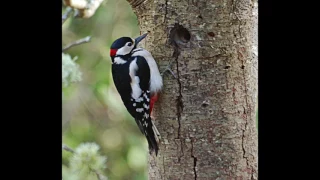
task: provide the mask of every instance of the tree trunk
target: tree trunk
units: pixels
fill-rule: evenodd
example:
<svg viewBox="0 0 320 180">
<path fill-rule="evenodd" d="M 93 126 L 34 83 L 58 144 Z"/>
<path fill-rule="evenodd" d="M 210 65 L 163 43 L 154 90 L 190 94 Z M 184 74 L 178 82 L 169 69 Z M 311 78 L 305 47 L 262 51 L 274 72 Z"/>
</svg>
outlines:
<svg viewBox="0 0 320 180">
<path fill-rule="evenodd" d="M 164 88 L 154 111 L 155 123 L 161 135 L 160 151 L 158 157 L 149 157 L 149 179 L 156 180 L 189 180 L 193 179 L 202 180 L 240 180 L 257 179 L 257 130 L 255 121 L 257 101 L 257 58 L 252 51 L 256 33 L 254 28 L 257 24 L 253 16 L 254 2 L 250 0 L 128 0 L 138 18 L 141 33 L 150 32 L 142 46 L 151 52 L 162 70 L 172 61 L 172 69 L 177 76 L 177 80 L 167 72 L 164 78 Z"/>
</svg>

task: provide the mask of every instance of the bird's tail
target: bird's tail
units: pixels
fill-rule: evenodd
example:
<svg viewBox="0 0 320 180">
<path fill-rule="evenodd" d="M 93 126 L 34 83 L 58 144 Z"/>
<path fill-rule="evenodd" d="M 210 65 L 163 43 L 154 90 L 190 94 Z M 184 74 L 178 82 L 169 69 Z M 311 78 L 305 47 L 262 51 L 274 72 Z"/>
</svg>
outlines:
<svg viewBox="0 0 320 180">
<path fill-rule="evenodd" d="M 150 119 L 150 124 L 147 128 L 147 133 L 145 133 L 146 138 L 147 138 L 149 148 L 149 152 L 151 155 L 153 151 L 155 152 L 156 156 L 157 156 L 159 148 L 158 145 L 157 136 L 153 126 L 154 126 L 152 122 L 151 121 L 151 117 Z"/>
<path fill-rule="evenodd" d="M 139 125 L 141 131 L 145 136 L 148 142 L 149 152 L 151 155 L 153 151 L 154 151 L 156 155 L 157 156 L 159 148 L 158 145 L 159 140 L 157 135 L 159 134 L 151 119 L 150 115 L 147 119 L 143 118 L 141 125 L 140 122 L 142 121 L 136 121 Z M 158 138 L 158 142 L 157 140 Z"/>
</svg>

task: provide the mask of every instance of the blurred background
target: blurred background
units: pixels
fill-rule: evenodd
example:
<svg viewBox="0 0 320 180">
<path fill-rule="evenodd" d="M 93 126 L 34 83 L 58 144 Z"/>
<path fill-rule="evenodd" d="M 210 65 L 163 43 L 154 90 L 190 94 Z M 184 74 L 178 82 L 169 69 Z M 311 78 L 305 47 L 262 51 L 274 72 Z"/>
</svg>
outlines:
<svg viewBox="0 0 320 180">
<path fill-rule="evenodd" d="M 81 143 L 88 142 L 96 142 L 100 147 L 101 154 L 107 157 L 107 168 L 103 173 L 110 180 L 143 180 L 147 179 L 147 143 L 133 120 L 124 107 L 112 81 L 111 68 L 111 60 L 109 56 L 109 49 L 112 42 L 116 39 L 122 36 L 136 37 L 140 34 L 137 20 L 130 6 L 126 0 L 105 0 L 92 17 L 88 19 L 79 19 L 70 17 L 62 26 L 62 46 L 88 36 L 92 37 L 91 42 L 79 45 L 71 48 L 64 52 L 71 55 L 72 58 L 78 56 L 76 63 L 79 64 L 82 75 L 82 81 L 75 83 L 63 88 L 63 114 L 62 127 L 63 131 L 62 138 L 63 143 L 74 149 Z M 70 152 L 63 151 L 62 163 L 63 173 L 63 179 L 67 180 L 68 169 Z"/>
</svg>

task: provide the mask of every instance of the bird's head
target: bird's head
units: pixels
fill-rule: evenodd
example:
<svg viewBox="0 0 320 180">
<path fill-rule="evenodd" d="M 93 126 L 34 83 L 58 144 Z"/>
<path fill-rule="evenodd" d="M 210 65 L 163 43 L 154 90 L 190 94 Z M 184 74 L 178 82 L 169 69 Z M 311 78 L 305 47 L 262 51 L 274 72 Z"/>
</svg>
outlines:
<svg viewBox="0 0 320 180">
<path fill-rule="evenodd" d="M 147 35 L 147 33 L 146 33 L 142 35 L 134 39 L 133 39 L 129 37 L 122 37 L 114 41 L 111 46 L 110 51 L 110 56 L 113 58 L 117 56 L 127 56 L 131 54 L 133 50 L 137 48 L 138 43 L 144 39 Z"/>
</svg>

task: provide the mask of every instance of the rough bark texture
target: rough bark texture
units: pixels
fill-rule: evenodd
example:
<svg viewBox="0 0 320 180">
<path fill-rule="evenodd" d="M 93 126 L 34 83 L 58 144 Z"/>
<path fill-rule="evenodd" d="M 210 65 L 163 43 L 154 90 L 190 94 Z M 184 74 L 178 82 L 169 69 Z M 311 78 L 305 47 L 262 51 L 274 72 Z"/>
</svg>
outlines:
<svg viewBox="0 0 320 180">
<path fill-rule="evenodd" d="M 175 79 L 167 73 L 164 78 L 164 88 L 159 100 L 155 105 L 154 115 L 156 119 L 156 124 L 162 137 L 159 156 L 149 158 L 149 179 L 154 180 L 229 180 L 241 180 L 257 179 L 257 130 L 255 121 L 256 117 L 257 83 L 257 59 L 252 50 L 256 35 L 254 31 L 255 21 L 253 15 L 254 2 L 249 0 L 128 0 L 137 16 L 141 32 L 150 32 L 142 46 L 150 51 L 159 64 L 162 71 L 172 60 L 172 68 L 179 79 Z"/>
</svg>

